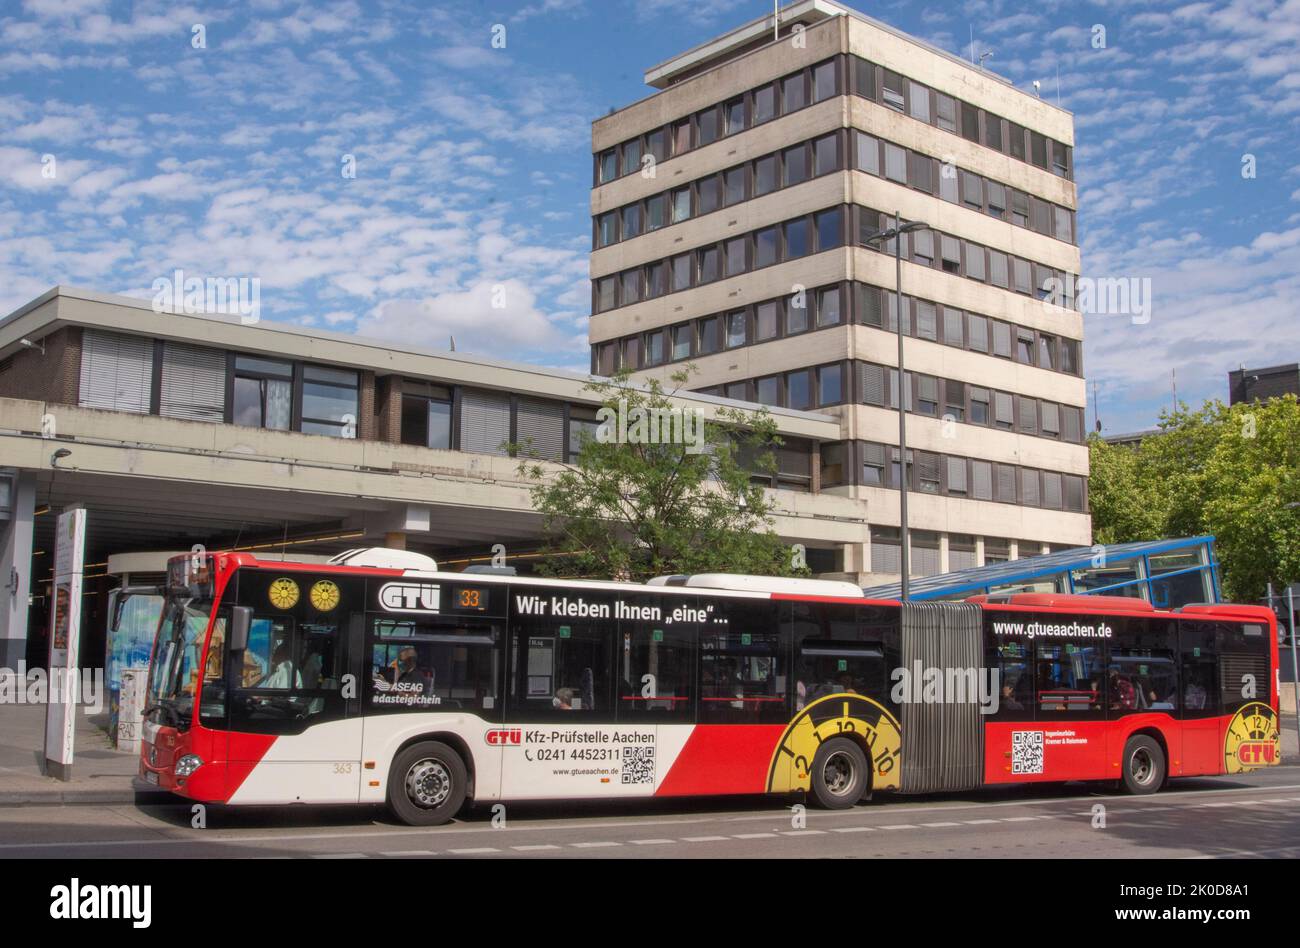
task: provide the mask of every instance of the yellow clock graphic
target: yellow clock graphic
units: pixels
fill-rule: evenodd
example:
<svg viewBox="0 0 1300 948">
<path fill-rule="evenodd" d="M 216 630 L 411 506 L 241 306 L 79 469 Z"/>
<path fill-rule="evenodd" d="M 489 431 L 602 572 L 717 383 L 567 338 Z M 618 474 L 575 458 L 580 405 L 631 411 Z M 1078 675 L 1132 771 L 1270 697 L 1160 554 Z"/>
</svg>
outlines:
<svg viewBox="0 0 1300 948">
<path fill-rule="evenodd" d="M 1277 717 L 1269 705 L 1259 702 L 1250 702 L 1242 707 L 1234 716 L 1227 727 L 1225 735 L 1225 773 L 1247 772 L 1260 767 L 1280 763 L 1280 737 Z"/>
<path fill-rule="evenodd" d="M 841 693 L 822 697 L 807 705 L 791 722 L 784 733 L 770 764 L 768 782 L 768 792 L 784 792 L 809 789 L 812 763 L 820 744 L 833 737 L 854 734 L 861 736 L 869 749 L 873 789 L 897 789 L 900 783 L 901 732 L 899 723 L 889 711 L 875 701 L 857 694 Z"/>
<path fill-rule="evenodd" d="M 272 605 L 279 609 L 289 609 L 296 605 L 300 596 L 299 586 L 293 579 L 283 577 L 274 580 L 270 585 L 268 592 L 268 597 Z"/>
<path fill-rule="evenodd" d="M 339 604 L 341 597 L 340 590 L 334 582 L 327 580 L 320 580 L 313 584 L 309 592 L 309 601 L 314 608 L 321 612 L 328 612 L 332 610 Z"/>
</svg>

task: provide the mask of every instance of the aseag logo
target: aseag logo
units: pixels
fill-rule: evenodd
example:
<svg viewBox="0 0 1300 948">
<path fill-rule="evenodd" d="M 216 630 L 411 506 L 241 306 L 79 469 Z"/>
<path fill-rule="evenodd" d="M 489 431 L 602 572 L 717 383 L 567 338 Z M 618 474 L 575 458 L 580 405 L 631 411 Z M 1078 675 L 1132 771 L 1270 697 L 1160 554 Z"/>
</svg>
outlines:
<svg viewBox="0 0 1300 948">
<path fill-rule="evenodd" d="M 382 585 L 378 596 L 380 604 L 385 610 L 392 612 L 427 613 L 438 613 L 440 608 L 440 588 L 437 584 L 396 583 Z"/>
</svg>

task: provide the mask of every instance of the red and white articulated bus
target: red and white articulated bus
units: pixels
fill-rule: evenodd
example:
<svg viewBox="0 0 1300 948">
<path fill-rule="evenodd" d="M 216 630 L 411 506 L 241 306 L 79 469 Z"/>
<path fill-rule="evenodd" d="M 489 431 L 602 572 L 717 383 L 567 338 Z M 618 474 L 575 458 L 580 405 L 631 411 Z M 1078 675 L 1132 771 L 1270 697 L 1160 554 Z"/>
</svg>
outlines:
<svg viewBox="0 0 1300 948">
<path fill-rule="evenodd" d="M 264 561 L 245 553 L 182 556 L 170 561 L 165 606 L 152 658 L 140 769 L 142 781 L 197 801 L 224 804 L 381 804 L 415 826 L 446 822 L 467 802 L 806 792 L 823 807 L 849 807 L 878 791 L 914 793 L 965 790 L 985 785 L 1062 781 L 1116 781 L 1134 793 L 1156 792 L 1170 777 L 1237 773 L 1280 762 L 1276 619 L 1265 607 L 1192 605 L 1169 613 L 1132 599 L 1033 594 L 955 603 L 870 601 L 851 583 L 726 575 L 663 577 L 646 584 L 546 580 L 499 571 L 448 573 L 417 553 L 358 549 L 321 564 Z"/>
</svg>

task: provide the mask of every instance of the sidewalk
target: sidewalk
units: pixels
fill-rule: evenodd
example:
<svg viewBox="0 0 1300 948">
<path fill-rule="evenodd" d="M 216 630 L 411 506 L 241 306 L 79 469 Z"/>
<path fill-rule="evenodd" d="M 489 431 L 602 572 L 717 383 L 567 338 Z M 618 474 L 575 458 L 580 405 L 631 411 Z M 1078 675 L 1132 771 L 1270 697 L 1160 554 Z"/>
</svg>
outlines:
<svg viewBox="0 0 1300 948">
<path fill-rule="evenodd" d="M 0 806 L 133 803 L 138 798 L 131 781 L 138 769 L 137 754 L 118 751 L 111 746 L 106 731 L 108 712 L 96 715 L 77 714 L 72 781 L 64 782 L 45 776 L 42 769 L 46 709 L 44 705 L 0 705 Z M 1289 766 L 1300 765 L 1300 749 L 1293 714 L 1283 714 L 1282 760 Z M 172 799 L 171 795 L 159 792 L 160 800 Z"/>
<path fill-rule="evenodd" d="M 77 711 L 72 781 L 64 782 L 45 776 L 43 770 L 46 707 L 42 705 L 0 705 L 0 806 L 35 804 L 96 803 L 130 803 L 136 799 L 131 781 L 138 768 L 138 754 L 118 751 L 112 747 L 106 732 L 108 713 L 89 715 Z"/>
</svg>

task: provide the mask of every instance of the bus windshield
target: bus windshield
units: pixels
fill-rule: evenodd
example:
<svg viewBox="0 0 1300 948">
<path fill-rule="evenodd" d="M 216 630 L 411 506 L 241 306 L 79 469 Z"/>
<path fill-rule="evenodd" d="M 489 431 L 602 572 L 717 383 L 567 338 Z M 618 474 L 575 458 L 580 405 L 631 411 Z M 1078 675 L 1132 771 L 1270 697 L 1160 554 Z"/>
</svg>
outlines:
<svg viewBox="0 0 1300 948">
<path fill-rule="evenodd" d="M 196 586 L 169 586 L 152 661 L 149 683 L 149 700 L 146 715 L 157 723 L 187 730 L 191 724 L 200 676 L 200 665 L 206 632 L 213 605 L 210 595 L 197 594 Z"/>
</svg>

